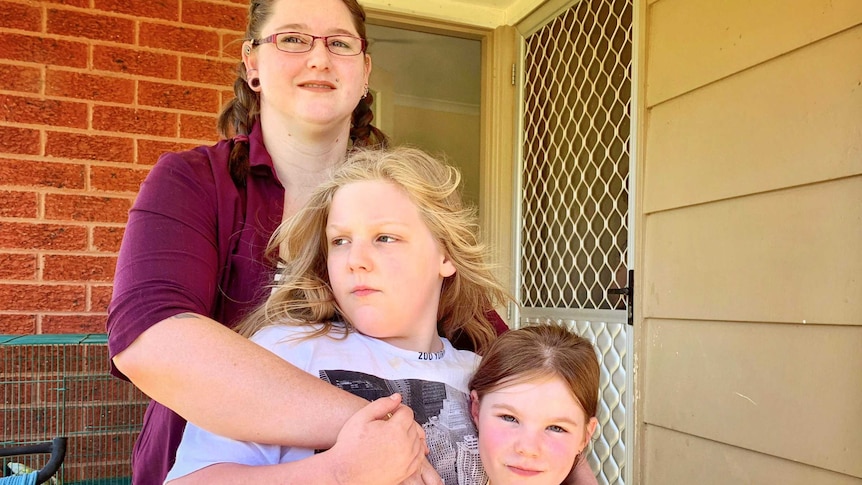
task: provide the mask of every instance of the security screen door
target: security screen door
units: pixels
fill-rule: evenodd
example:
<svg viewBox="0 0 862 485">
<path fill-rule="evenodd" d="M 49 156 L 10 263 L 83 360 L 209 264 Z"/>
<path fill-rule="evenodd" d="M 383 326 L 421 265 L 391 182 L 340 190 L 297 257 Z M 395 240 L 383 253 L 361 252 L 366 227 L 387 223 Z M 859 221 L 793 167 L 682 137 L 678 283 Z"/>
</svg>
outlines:
<svg viewBox="0 0 862 485">
<path fill-rule="evenodd" d="M 632 406 L 632 328 L 627 323 L 627 297 L 609 293 L 607 289 L 627 287 L 631 225 L 629 221 L 630 123 L 632 48 L 632 5 L 630 0 L 581 0 L 523 39 L 523 101 L 519 223 L 519 326 L 551 321 L 567 326 L 596 343 L 601 367 L 599 429 L 588 458 L 601 483 L 618 484 L 630 483 L 631 450 L 627 449 L 633 429 L 630 413 Z"/>
</svg>

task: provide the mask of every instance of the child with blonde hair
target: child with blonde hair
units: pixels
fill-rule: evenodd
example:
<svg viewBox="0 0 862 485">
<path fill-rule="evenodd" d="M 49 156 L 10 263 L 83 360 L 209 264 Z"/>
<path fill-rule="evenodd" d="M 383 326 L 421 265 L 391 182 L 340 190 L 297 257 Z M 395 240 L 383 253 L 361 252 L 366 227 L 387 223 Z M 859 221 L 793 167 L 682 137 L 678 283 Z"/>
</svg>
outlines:
<svg viewBox="0 0 862 485">
<path fill-rule="evenodd" d="M 414 471 L 425 450 L 413 448 L 409 435 L 401 441 L 398 433 L 409 434 L 411 417 L 423 426 L 431 463 L 447 485 L 485 483 L 475 430 L 470 414 L 467 383 L 479 360 L 476 353 L 455 349 L 449 341 L 467 338 L 481 354 L 496 336 L 485 311 L 507 301 L 507 294 L 495 280 L 477 236 L 476 211 L 463 205 L 459 190 L 459 172 L 414 148 L 354 152 L 312 195 L 306 206 L 276 231 L 270 246 L 282 256 L 280 278 L 267 302 L 241 324 L 240 332 L 284 359 L 328 382 L 374 402 L 348 421 L 333 448 L 317 454 L 312 450 L 230 440 L 188 424 L 169 478 L 177 483 L 247 483 L 290 479 L 300 483 L 334 483 L 345 478 L 325 476 L 332 463 L 353 460 L 362 473 L 349 478 L 349 483 L 399 483 Z M 391 406 L 400 400 L 413 411 Z M 379 439 L 383 432 L 394 439 Z"/>
</svg>

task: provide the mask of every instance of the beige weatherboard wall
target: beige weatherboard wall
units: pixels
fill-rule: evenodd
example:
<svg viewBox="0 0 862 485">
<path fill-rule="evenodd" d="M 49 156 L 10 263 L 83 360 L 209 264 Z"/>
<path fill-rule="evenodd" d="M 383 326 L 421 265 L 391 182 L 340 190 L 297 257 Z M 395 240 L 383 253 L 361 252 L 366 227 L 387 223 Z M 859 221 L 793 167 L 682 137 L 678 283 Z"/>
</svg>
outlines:
<svg viewBox="0 0 862 485">
<path fill-rule="evenodd" d="M 642 326 L 639 338 L 641 433 L 639 443 L 641 484 L 726 483 L 836 484 L 862 483 L 862 44 L 862 1 L 729 0 L 720 2 L 661 0 L 648 3 L 645 18 L 645 137 L 643 158 L 640 162 Z"/>
</svg>

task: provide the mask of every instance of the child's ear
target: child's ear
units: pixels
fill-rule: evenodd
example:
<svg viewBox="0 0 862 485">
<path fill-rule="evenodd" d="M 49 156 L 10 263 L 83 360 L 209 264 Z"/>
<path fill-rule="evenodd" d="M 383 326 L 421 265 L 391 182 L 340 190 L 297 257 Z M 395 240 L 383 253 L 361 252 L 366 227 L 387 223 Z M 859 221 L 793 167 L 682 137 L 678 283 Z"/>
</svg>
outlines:
<svg viewBox="0 0 862 485">
<path fill-rule="evenodd" d="M 477 394 L 475 390 L 470 392 L 470 398 L 471 399 L 470 406 L 470 412 L 474 423 L 478 428 L 479 414 L 479 399 Z"/>
<path fill-rule="evenodd" d="M 440 271 L 440 275 L 444 278 L 454 275 L 456 271 L 454 264 L 448 255 L 444 254 L 441 263 Z"/>
<path fill-rule="evenodd" d="M 598 422 L 596 418 L 592 416 L 589 420 L 586 426 L 585 432 L 585 436 L 583 446 L 585 448 L 589 442 L 596 430 Z"/>
</svg>

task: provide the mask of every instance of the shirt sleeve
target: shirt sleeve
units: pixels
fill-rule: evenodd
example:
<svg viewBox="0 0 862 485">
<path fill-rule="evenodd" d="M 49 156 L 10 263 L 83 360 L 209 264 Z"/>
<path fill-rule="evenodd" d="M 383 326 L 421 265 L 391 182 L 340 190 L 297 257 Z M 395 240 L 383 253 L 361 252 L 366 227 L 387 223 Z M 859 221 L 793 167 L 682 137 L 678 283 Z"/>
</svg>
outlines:
<svg viewBox="0 0 862 485">
<path fill-rule="evenodd" d="M 118 259 L 107 323 L 111 357 L 125 349 L 142 333 L 156 323 L 179 313 L 192 312 L 209 315 L 213 307 L 218 275 L 217 191 L 210 166 L 202 152 L 171 153 L 162 157 L 145 180 L 130 213 Z M 123 377 L 116 369 L 112 368 L 112 374 Z"/>
</svg>

